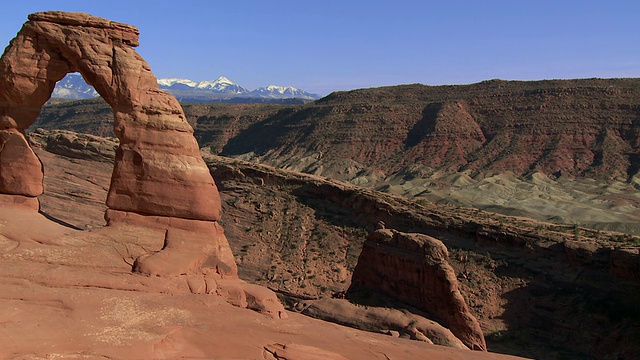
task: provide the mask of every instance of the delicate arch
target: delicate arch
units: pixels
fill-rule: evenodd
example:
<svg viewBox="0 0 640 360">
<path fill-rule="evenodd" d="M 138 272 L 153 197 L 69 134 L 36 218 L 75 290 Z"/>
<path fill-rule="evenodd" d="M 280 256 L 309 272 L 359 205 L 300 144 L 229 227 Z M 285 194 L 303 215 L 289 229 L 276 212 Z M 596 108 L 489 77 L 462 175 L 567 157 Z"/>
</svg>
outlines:
<svg viewBox="0 0 640 360">
<path fill-rule="evenodd" d="M 52 11 L 32 14 L 0 58 L 0 193 L 30 197 L 36 197 L 43 192 L 43 173 L 41 163 L 26 141 L 24 132 L 38 116 L 41 108 L 50 97 L 56 82 L 71 72 L 79 72 L 110 105 L 114 113 L 114 130 L 120 141 L 106 204 L 111 210 L 189 219 L 217 221 L 220 217 L 220 200 L 216 186 L 200 154 L 198 145 L 181 107 L 174 97 L 159 90 L 156 79 L 147 63 L 133 48 L 138 45 L 138 30 L 134 27 L 85 14 Z"/>
</svg>

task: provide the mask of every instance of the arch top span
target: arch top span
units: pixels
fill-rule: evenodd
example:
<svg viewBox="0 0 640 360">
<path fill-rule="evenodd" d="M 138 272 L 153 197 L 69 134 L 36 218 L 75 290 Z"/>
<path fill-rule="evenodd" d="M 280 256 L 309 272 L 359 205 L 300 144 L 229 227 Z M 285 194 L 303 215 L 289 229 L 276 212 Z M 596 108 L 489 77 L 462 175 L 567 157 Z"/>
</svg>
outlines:
<svg viewBox="0 0 640 360">
<path fill-rule="evenodd" d="M 139 32 L 138 28 L 132 25 L 121 23 L 79 12 L 46 11 L 48 12 L 39 12 L 28 15 L 28 20 L 33 22 L 37 21 L 50 22 L 62 25 L 85 27 L 90 27 L 108 29 L 113 38 L 120 40 L 133 47 L 139 46 Z"/>
<path fill-rule="evenodd" d="M 28 20 L 0 57 L 0 193 L 34 197 L 42 193 L 43 172 L 41 163 L 26 141 L 24 131 L 35 121 L 43 105 L 50 97 L 56 82 L 71 72 L 79 72 L 97 91 L 113 109 L 115 134 L 120 140 L 107 200 L 109 210 L 197 220 L 217 221 L 220 217 L 221 206 L 217 188 L 200 154 L 193 132 L 178 101 L 171 95 L 160 90 L 148 64 L 133 48 L 139 44 L 139 32 L 136 27 L 81 13 L 49 11 L 29 15 Z"/>
</svg>

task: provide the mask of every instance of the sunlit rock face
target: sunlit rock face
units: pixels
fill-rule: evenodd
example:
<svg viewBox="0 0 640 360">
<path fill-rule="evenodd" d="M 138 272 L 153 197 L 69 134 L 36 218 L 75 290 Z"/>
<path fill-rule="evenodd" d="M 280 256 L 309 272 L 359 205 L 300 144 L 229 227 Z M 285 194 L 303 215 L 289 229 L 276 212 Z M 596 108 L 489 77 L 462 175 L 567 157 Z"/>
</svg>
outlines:
<svg viewBox="0 0 640 360">
<path fill-rule="evenodd" d="M 107 204 L 111 209 L 153 215 L 178 217 L 187 219 L 217 221 L 220 217 L 220 201 L 216 186 L 199 152 L 199 148 L 181 107 L 174 97 L 158 89 L 157 81 L 149 66 L 133 48 L 138 45 L 138 31 L 135 27 L 80 13 L 44 12 L 30 15 L 29 20 L 11 42 L 0 60 L 0 140 L 3 144 L 0 163 L 0 193 L 34 196 L 42 194 L 42 167 L 24 139 L 24 130 L 31 125 L 38 115 L 42 106 L 49 98 L 56 82 L 71 72 L 79 72 L 112 107 L 114 114 L 114 130 L 121 142 L 117 152 Z"/>
<path fill-rule="evenodd" d="M 43 166 L 25 138 L 25 130 L 34 122 L 44 104 L 50 97 L 55 84 L 68 73 L 79 72 L 111 106 L 114 114 L 114 130 L 119 140 L 108 196 L 105 218 L 110 232 L 117 233 L 128 226 L 154 230 L 156 244 L 138 257 L 132 267 L 136 272 L 161 276 L 185 276 L 198 275 L 198 279 L 190 278 L 191 290 L 196 293 L 218 293 L 240 306 L 247 306 L 245 294 L 238 281 L 236 264 L 223 230 L 216 221 L 220 219 L 221 204 L 217 187 L 199 152 L 199 147 L 180 105 L 174 97 L 158 89 L 157 81 L 149 66 L 133 48 L 138 45 L 138 30 L 134 27 L 85 14 L 51 11 L 32 14 L 0 58 L 0 192 L 4 203 L 25 204 L 37 209 L 37 196 L 43 193 Z"/>
</svg>

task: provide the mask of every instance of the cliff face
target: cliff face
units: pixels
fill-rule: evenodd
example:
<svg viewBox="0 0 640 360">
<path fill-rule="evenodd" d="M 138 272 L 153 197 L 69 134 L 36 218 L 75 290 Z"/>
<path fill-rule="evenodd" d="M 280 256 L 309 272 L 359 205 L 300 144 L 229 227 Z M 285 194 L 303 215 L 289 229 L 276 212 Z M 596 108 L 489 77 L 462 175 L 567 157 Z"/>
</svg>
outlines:
<svg viewBox="0 0 640 360">
<path fill-rule="evenodd" d="M 640 79 L 590 79 L 524 82 L 494 80 L 470 85 L 432 87 L 420 85 L 409 85 L 335 93 L 297 110 L 282 112 L 259 123 L 229 141 L 222 153 L 230 156 L 251 153 L 273 165 L 296 167 L 287 158 L 317 155 L 316 166 L 298 166 L 297 170 L 314 169 L 324 162 L 319 159 L 352 159 L 363 169 L 379 169 L 388 174 L 416 164 L 421 165 L 426 176 L 441 172 L 496 170 L 525 174 L 536 170 L 554 176 L 565 175 L 607 179 L 626 178 L 637 173 L 639 168 L 638 155 L 640 148 Z M 256 142 L 248 141 L 266 133 L 270 135 Z"/>
<path fill-rule="evenodd" d="M 210 148 L 212 153 L 219 153 L 229 140 L 248 128 L 252 124 L 257 123 L 275 114 L 286 106 L 273 104 L 231 104 L 209 103 L 182 103 L 182 107 L 189 123 L 194 128 L 194 135 L 202 148 Z M 44 106 L 38 118 L 32 126 L 31 130 L 42 128 L 48 130 L 67 130 L 104 137 L 114 137 L 113 128 L 113 112 L 106 102 L 101 98 L 76 101 L 70 101 L 52 100 Z"/>
</svg>

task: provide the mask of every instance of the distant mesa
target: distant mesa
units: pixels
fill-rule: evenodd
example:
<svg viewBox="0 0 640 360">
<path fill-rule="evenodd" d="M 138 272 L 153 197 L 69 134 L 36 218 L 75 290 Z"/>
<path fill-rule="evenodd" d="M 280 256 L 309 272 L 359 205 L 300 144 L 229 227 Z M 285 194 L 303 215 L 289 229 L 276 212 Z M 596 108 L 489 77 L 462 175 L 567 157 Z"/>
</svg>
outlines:
<svg viewBox="0 0 640 360">
<path fill-rule="evenodd" d="M 627 182 L 640 174 L 640 79 L 577 79 L 573 80 L 518 81 L 491 81 L 474 84 L 449 86 L 402 85 L 332 93 L 313 103 L 263 118 L 238 133 L 225 144 L 221 155 L 248 157 L 271 165 L 357 183 L 368 183 L 372 187 L 389 185 L 387 176 L 378 177 L 381 181 L 361 178 L 365 173 L 379 171 L 396 176 L 407 182 L 415 178 L 438 178 L 465 171 L 473 178 L 484 172 L 501 172 L 510 171 L 519 176 L 540 172 L 552 178 L 592 178 Z"/>
<path fill-rule="evenodd" d="M 259 101 L 266 102 L 289 100 L 300 100 L 309 101 L 317 99 L 321 96 L 290 86 L 281 86 L 271 85 L 251 90 L 237 84 L 222 75 L 217 80 L 197 82 L 189 79 L 177 78 L 166 78 L 157 80 L 159 88 L 175 96 L 179 101 L 186 102 L 255 102 Z M 87 99 L 99 96 L 98 92 L 85 82 L 81 74 L 77 73 L 70 73 L 57 83 L 52 94 L 52 98 L 75 99 Z"/>
</svg>

